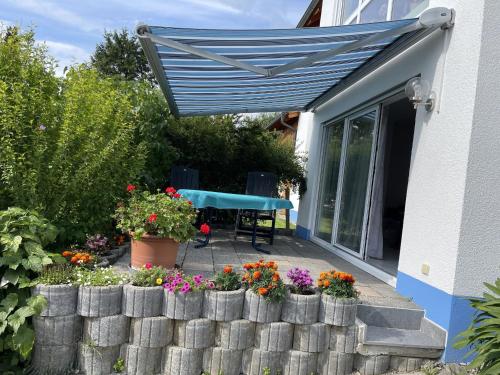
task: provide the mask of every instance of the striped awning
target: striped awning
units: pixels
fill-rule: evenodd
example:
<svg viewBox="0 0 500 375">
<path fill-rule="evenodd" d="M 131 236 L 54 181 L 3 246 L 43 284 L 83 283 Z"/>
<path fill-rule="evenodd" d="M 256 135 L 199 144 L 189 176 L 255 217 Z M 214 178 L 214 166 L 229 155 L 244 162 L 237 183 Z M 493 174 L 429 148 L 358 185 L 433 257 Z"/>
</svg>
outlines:
<svg viewBox="0 0 500 375">
<path fill-rule="evenodd" d="M 140 25 L 137 29 L 138 36 L 155 75 L 168 101 L 172 113 L 177 116 L 204 115 L 230 113 L 291 111 L 307 111 L 329 99 L 334 93 L 361 74 L 373 70 L 388 59 L 440 27 L 451 25 L 453 15 L 451 10 L 444 8 L 435 8 L 424 12 L 420 18 L 376 23 L 330 27 L 277 30 L 225 30 L 189 29 Z"/>
</svg>

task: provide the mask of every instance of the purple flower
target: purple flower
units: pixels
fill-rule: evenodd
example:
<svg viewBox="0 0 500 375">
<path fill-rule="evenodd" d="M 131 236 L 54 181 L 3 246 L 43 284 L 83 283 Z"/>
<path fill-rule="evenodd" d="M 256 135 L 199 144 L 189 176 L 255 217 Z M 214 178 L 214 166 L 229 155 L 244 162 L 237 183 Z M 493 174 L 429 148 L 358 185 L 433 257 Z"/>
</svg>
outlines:
<svg viewBox="0 0 500 375">
<path fill-rule="evenodd" d="M 312 286 L 313 282 L 313 280 L 310 275 L 310 271 L 306 269 L 303 269 L 296 267 L 291 269 L 287 272 L 287 277 L 291 280 L 294 286 L 299 289 L 303 290 L 307 289 Z"/>
<path fill-rule="evenodd" d="M 39 130 L 44 131 L 47 129 L 45 125 L 44 124 L 40 124 L 39 126 Z"/>
<path fill-rule="evenodd" d="M 200 273 L 199 275 L 195 275 L 193 278 L 194 281 L 196 286 L 198 286 L 202 283 L 203 279 L 203 277 Z"/>
<path fill-rule="evenodd" d="M 185 294 L 189 292 L 190 290 L 191 292 L 191 286 L 188 282 L 184 282 L 184 283 L 180 291 Z"/>
</svg>

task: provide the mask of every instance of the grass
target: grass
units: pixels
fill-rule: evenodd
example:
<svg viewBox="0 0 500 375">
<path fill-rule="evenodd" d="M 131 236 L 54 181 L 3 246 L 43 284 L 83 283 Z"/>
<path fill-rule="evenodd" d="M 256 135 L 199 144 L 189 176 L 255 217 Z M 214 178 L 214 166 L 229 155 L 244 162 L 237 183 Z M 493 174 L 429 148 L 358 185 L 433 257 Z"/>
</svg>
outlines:
<svg viewBox="0 0 500 375">
<path fill-rule="evenodd" d="M 275 228 L 284 229 L 286 228 L 286 223 L 285 219 L 279 217 L 277 218 L 276 219 Z M 270 220 L 265 220 L 267 221 L 261 221 L 263 222 L 258 224 L 267 227 L 271 227 L 272 221 Z M 290 229 L 295 229 L 296 227 L 296 225 L 290 222 Z"/>
</svg>

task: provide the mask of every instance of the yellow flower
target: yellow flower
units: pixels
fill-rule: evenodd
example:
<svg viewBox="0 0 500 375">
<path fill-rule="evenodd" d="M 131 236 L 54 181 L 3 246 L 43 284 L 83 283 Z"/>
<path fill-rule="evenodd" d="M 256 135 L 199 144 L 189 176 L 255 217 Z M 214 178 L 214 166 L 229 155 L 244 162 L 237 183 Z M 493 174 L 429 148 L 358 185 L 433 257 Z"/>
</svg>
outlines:
<svg viewBox="0 0 500 375">
<path fill-rule="evenodd" d="M 163 282 L 162 278 L 157 278 L 156 280 L 156 284 L 159 285 L 161 285 Z"/>
</svg>

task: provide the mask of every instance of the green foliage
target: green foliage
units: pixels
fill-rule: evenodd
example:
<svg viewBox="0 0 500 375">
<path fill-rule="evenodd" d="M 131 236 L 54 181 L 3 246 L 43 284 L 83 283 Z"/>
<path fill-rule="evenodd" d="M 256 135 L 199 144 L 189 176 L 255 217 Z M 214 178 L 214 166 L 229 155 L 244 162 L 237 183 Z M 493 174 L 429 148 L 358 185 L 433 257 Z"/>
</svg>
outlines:
<svg viewBox="0 0 500 375">
<path fill-rule="evenodd" d="M 183 198 L 170 195 L 159 191 L 155 194 L 145 191 L 139 192 L 134 190 L 130 192 L 131 196 L 128 202 L 119 206 L 116 211 L 117 227 L 125 233 L 129 233 L 133 234 L 134 238 L 139 239 L 146 234 L 171 238 L 178 242 L 185 242 L 194 237 L 196 230 L 193 225 L 196 217 L 196 214 L 190 202 Z"/>
<path fill-rule="evenodd" d="M 440 367 L 434 362 L 429 361 L 425 362 L 421 369 L 422 373 L 425 375 L 437 375 L 439 374 L 441 370 Z"/>
<path fill-rule="evenodd" d="M 74 268 L 67 264 L 52 264 L 44 267 L 42 271 L 39 276 L 35 280 L 36 284 L 55 285 L 68 284 L 72 285 L 75 281 L 75 277 Z"/>
<path fill-rule="evenodd" d="M 126 80 L 148 80 L 151 84 L 155 84 L 154 76 L 150 69 L 146 58 L 136 36 L 125 29 L 119 31 L 105 32 L 103 42 L 97 45 L 94 53 L 91 57 L 91 63 L 94 68 L 102 74 L 108 76 L 117 76 Z"/>
<path fill-rule="evenodd" d="M 107 286 L 124 284 L 128 282 L 128 276 L 125 274 L 117 272 L 111 267 L 107 268 L 100 268 L 90 269 L 79 267 L 75 269 L 75 282 L 77 285 L 88 286 Z"/>
<path fill-rule="evenodd" d="M 136 95 L 144 84 L 102 77 L 97 71 L 82 66 L 71 68 L 64 79 L 55 77 L 53 60 L 47 55 L 44 47 L 36 46 L 32 32 L 21 33 L 15 28 L 8 32 L 0 32 L 0 150 L 0 209 L 13 205 L 37 210 L 59 227 L 61 239 L 67 241 L 83 240 L 87 234 L 110 230 L 111 224 L 110 216 L 113 212 L 117 201 L 124 196 L 124 185 L 140 176 L 146 159 L 147 148 L 139 136 L 138 124 L 142 116 L 136 105 Z"/>
<path fill-rule="evenodd" d="M 147 287 L 153 287 L 162 285 L 164 280 L 168 275 L 173 273 L 173 270 L 168 270 L 162 267 L 158 266 L 145 265 L 139 270 L 133 274 L 132 279 L 132 283 L 134 286 Z"/>
<path fill-rule="evenodd" d="M 113 366 L 113 370 L 117 373 L 122 373 L 125 369 L 125 362 L 123 358 L 122 357 L 118 357 L 114 365 Z"/>
<path fill-rule="evenodd" d="M 27 359 L 31 352 L 34 341 L 34 333 L 29 320 L 31 316 L 39 314 L 46 305 L 46 299 L 42 296 L 30 297 L 29 288 L 35 284 L 33 280 L 37 272 L 42 271 L 43 266 L 51 264 L 53 255 L 46 252 L 43 247 L 55 239 L 57 232 L 55 227 L 34 211 L 29 211 L 18 208 L 10 208 L 5 211 L 0 211 L 0 274 L 2 278 L 0 282 L 0 372 L 3 373 L 18 367 L 19 363 Z"/>
<path fill-rule="evenodd" d="M 247 173 L 251 171 L 263 171 L 275 173 L 281 182 L 289 184 L 293 189 L 298 189 L 300 193 L 304 193 L 306 188 L 303 165 L 304 157 L 295 154 L 295 149 L 291 140 L 265 130 L 258 123 L 249 121 L 240 121 L 234 116 L 214 116 L 210 117 L 184 118 L 178 120 L 171 119 L 168 124 L 166 135 L 177 151 L 173 163 L 180 165 L 187 165 L 200 170 L 200 183 L 204 189 L 238 193 L 245 192 Z"/>
<path fill-rule="evenodd" d="M 465 357 L 468 358 L 473 355 L 474 358 L 467 368 L 477 370 L 478 375 L 494 375 L 500 373 L 500 278 L 498 278 L 494 284 L 484 283 L 490 292 L 485 292 L 482 299 L 471 299 L 470 304 L 477 312 L 469 328 L 459 335 L 461 339 L 454 344 L 454 348 L 461 349 L 470 346 L 470 350 Z"/>
<path fill-rule="evenodd" d="M 216 289 L 220 291 L 232 291 L 237 290 L 241 288 L 241 276 L 234 272 L 232 266 L 225 266 L 223 271 L 219 272 L 215 275 L 215 279 L 214 281 Z"/>
</svg>

